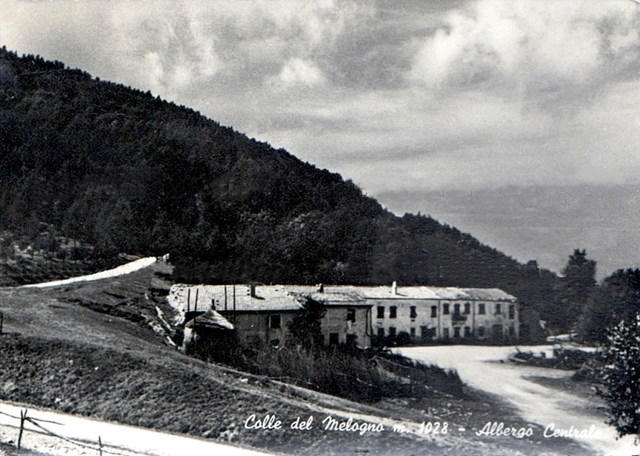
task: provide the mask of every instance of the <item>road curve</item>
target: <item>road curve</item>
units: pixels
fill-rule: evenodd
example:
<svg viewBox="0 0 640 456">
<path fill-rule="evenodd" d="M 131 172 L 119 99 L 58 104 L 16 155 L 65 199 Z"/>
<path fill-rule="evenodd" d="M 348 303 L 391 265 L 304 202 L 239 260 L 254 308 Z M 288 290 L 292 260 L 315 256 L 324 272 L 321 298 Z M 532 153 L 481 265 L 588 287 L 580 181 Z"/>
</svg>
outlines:
<svg viewBox="0 0 640 456">
<path fill-rule="evenodd" d="M 596 432 L 590 435 L 574 439 L 585 444 L 599 454 L 609 456 L 630 456 L 640 453 L 640 446 L 635 446 L 631 435 L 617 440 L 614 428 L 604 424 L 604 417 L 595 416 L 588 411 L 590 405 L 587 400 L 572 394 L 545 387 L 528 379 L 532 376 L 562 378 L 571 375 L 571 371 L 501 363 L 496 361 L 505 360 L 516 348 L 511 346 L 433 346 L 431 347 L 406 347 L 394 349 L 395 351 L 416 360 L 437 365 L 444 368 L 455 369 L 463 381 L 470 386 L 499 396 L 517 408 L 524 419 L 545 427 L 553 423 L 556 429 L 588 429 L 595 425 Z M 538 346 L 524 347 L 520 346 L 520 350 L 551 353 L 553 346 Z"/>
</svg>

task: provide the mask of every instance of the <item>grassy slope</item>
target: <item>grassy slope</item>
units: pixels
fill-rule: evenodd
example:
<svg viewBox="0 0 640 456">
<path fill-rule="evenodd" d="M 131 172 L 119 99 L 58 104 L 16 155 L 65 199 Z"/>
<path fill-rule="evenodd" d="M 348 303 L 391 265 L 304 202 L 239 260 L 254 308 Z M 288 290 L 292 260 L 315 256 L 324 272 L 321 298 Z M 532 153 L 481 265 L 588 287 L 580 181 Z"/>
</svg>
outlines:
<svg viewBox="0 0 640 456">
<path fill-rule="evenodd" d="M 151 311 L 144 295 L 153 274 L 147 269 L 126 276 L 72 287 L 45 289 L 0 289 L 0 310 L 5 314 L 5 333 L 0 340 L 0 399 L 24 402 L 125 423 L 237 442 L 267 449 L 298 454 L 303 447 L 311 454 L 352 454 L 356 451 L 368 450 L 374 454 L 493 454 L 514 454 L 515 448 L 531 455 L 531 443 L 505 439 L 487 441 L 483 448 L 463 437 L 452 435 L 436 442 L 390 432 L 360 436 L 350 433 L 324 432 L 317 427 L 310 432 L 278 431 L 253 431 L 244 429 L 243 422 L 251 414 L 275 414 L 288 421 L 299 415 L 314 415 L 317 423 L 329 413 L 351 412 L 420 422 L 434 417 L 469 425 L 473 415 L 482 420 L 494 419 L 515 421 L 513 414 L 486 397 L 481 401 L 435 394 L 432 399 L 417 403 L 388 401 L 371 407 L 209 364 L 185 356 L 170 347 L 141 320 L 137 323 L 103 312 L 98 312 L 72 301 L 92 302 L 126 311 L 142 308 L 141 314 Z M 566 442 L 553 442 L 562 448 L 562 454 L 582 454 Z"/>
</svg>

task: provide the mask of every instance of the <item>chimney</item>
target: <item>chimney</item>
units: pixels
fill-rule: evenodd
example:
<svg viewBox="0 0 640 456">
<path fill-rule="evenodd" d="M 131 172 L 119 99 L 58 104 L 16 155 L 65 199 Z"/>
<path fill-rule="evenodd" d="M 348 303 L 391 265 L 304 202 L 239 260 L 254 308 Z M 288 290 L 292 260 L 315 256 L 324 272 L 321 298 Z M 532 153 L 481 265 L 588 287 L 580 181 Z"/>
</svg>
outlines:
<svg viewBox="0 0 640 456">
<path fill-rule="evenodd" d="M 392 293 L 393 295 L 397 295 L 398 293 L 397 286 L 397 282 L 395 281 L 393 281 L 392 286 Z"/>
<path fill-rule="evenodd" d="M 317 291 L 320 293 L 324 293 L 324 286 L 322 283 L 318 285 L 318 287 Z"/>
<path fill-rule="evenodd" d="M 256 285 L 254 284 L 250 284 L 249 287 L 250 293 L 250 297 L 255 298 L 256 296 Z"/>
</svg>

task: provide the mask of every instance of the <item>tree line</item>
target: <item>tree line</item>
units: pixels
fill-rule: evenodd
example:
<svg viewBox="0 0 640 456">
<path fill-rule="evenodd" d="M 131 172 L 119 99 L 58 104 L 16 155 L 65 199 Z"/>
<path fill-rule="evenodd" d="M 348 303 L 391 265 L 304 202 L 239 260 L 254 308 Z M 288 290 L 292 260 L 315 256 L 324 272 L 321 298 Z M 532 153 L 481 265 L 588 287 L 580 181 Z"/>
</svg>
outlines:
<svg viewBox="0 0 640 456">
<path fill-rule="evenodd" d="M 581 341 L 599 345 L 601 351 L 598 358 L 597 379 L 602 385 L 596 390 L 608 405 L 608 423 L 615 427 L 620 436 L 629 435 L 640 435 L 640 269 L 634 268 L 616 270 L 598 284 L 595 279 L 596 262 L 586 257 L 586 251 L 577 249 L 570 257 L 564 270 L 553 307 L 556 311 L 549 313 L 553 318 L 550 323 L 559 331 L 573 331 Z"/>
<path fill-rule="evenodd" d="M 352 182 L 336 174 L 304 162 L 281 149 L 276 149 L 207 118 L 192 109 L 164 101 L 147 92 L 92 78 L 88 73 L 34 56 L 21 56 L 4 49 L 0 51 L 0 229 L 35 233 L 43 223 L 54 228 L 62 235 L 93 247 L 92 256 L 107 258 L 122 253 L 156 255 L 170 253 L 176 264 L 175 279 L 186 282 L 224 283 L 228 282 L 374 284 L 390 283 L 502 288 L 520 298 L 528 308 L 540 309 L 558 278 L 551 272 L 524 265 L 468 235 L 428 216 L 409 214 L 398 217 L 367 196 Z"/>
</svg>

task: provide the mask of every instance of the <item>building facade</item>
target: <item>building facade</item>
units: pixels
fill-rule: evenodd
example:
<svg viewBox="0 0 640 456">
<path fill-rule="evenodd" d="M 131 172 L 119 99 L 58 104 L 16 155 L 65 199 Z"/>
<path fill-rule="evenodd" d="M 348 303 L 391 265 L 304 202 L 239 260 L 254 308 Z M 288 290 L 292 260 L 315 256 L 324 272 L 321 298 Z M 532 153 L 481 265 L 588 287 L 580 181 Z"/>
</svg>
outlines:
<svg viewBox="0 0 640 456">
<path fill-rule="evenodd" d="M 371 343 L 370 311 L 372 307 L 358 295 L 350 292 L 327 293 L 319 291 L 319 287 L 303 286 L 261 285 L 257 286 L 237 285 L 201 285 L 193 286 L 177 285 L 172 288 L 168 299 L 171 305 L 180 312 L 192 312 L 196 309 L 214 309 L 232 324 L 240 340 L 250 344 L 270 344 L 276 346 L 285 344 L 290 334 L 289 327 L 296 317 L 304 311 L 305 301 L 311 299 L 322 305 L 324 312 L 320 322 L 321 334 L 318 343 L 325 345 L 350 344 L 367 348 Z"/>
<path fill-rule="evenodd" d="M 461 343 L 474 341 L 501 342 L 518 342 L 520 313 L 516 298 L 499 289 L 413 286 L 399 287 L 395 285 L 389 286 L 368 287 L 358 286 L 300 286 L 280 285 L 258 286 L 236 285 L 215 285 L 183 286 L 170 294 L 170 303 L 186 312 L 197 309 L 217 311 L 233 325 L 239 338 L 248 343 L 285 344 L 289 334 L 289 326 L 297 315 L 303 312 L 305 302 L 310 299 L 323 306 L 324 313 L 321 319 L 321 336 L 317 342 L 324 345 L 341 344 L 352 344 L 366 348 L 374 342 L 378 344 L 425 344 L 441 342 L 456 342 Z"/>
<path fill-rule="evenodd" d="M 517 341 L 519 337 L 519 311 L 516 298 L 498 289 L 484 289 L 425 287 L 390 287 L 388 294 L 380 289 L 365 291 L 366 299 L 373 305 L 372 318 L 372 327 L 376 340 L 380 342 L 396 340 L 400 343 L 431 343 L 441 341 L 461 342 L 475 340 L 483 340 L 496 342 Z"/>
<path fill-rule="evenodd" d="M 364 300 L 361 295 L 350 290 L 329 292 L 323 286 L 313 287 L 296 286 L 289 289 L 294 293 L 305 299 L 311 299 L 324 307 L 324 314 L 321 320 L 321 343 L 325 345 L 348 344 L 366 347 L 371 345 L 371 304 Z"/>
</svg>

